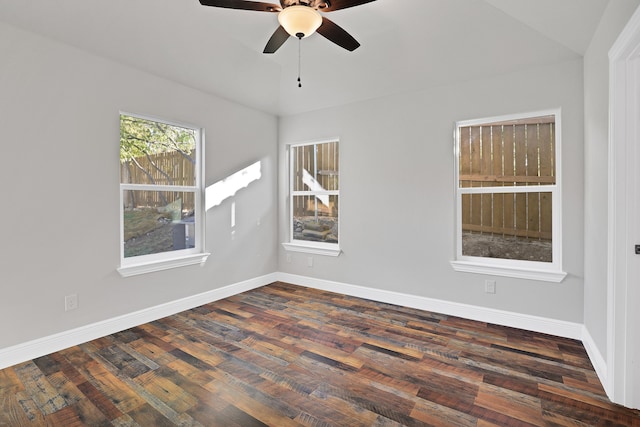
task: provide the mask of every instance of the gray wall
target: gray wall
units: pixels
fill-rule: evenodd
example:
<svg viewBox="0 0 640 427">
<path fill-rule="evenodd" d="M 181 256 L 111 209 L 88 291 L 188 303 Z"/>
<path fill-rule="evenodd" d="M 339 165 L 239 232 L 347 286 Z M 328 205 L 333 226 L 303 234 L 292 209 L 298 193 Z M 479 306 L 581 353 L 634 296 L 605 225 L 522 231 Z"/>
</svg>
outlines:
<svg viewBox="0 0 640 427">
<path fill-rule="evenodd" d="M 291 253 L 291 263 L 287 262 L 284 250 L 280 248 L 279 271 L 334 281 L 580 323 L 583 319 L 583 75 L 582 59 L 456 85 L 409 93 L 280 119 L 280 161 L 284 163 L 286 144 L 338 136 L 341 142 L 341 246 L 344 252 L 339 258 L 315 256 L 313 268 L 307 267 L 306 254 Z M 533 111 L 562 107 L 564 260 L 564 268 L 569 274 L 562 284 L 497 277 L 497 294 L 484 294 L 484 280 L 490 276 L 454 272 L 449 262 L 454 254 L 453 131 L 455 121 L 459 120 Z M 280 167 L 279 206 L 285 206 L 287 195 L 287 178 L 285 168 Z M 279 216 L 280 242 L 287 239 L 287 211 L 282 209 Z"/>
<path fill-rule="evenodd" d="M 0 180 L 2 184 L 0 280 L 0 348 L 9 346 L 174 300 L 273 272 L 277 269 L 276 211 L 277 125 L 276 118 L 109 61 L 0 23 L 0 115 L 2 119 Z M 123 279 L 116 271 L 119 261 L 119 110 L 195 124 L 206 128 L 206 184 L 210 185 L 257 161 L 261 161 L 263 177 L 207 213 L 207 249 L 213 253 L 204 267 L 193 266 Z M 78 293 L 80 308 L 75 311 L 64 313 L 64 295 Z M 230 229 L 230 204 L 236 202 L 236 228 Z"/>
<path fill-rule="evenodd" d="M 624 27 L 640 3 L 638 0 L 616 0 L 610 1 L 584 58 L 585 138 L 585 247 L 584 251 L 585 263 L 585 298 L 584 303 L 585 325 L 602 355 L 606 355 L 607 345 L 606 321 L 607 317 L 607 237 L 608 171 L 609 69 L 608 52 Z"/>
</svg>

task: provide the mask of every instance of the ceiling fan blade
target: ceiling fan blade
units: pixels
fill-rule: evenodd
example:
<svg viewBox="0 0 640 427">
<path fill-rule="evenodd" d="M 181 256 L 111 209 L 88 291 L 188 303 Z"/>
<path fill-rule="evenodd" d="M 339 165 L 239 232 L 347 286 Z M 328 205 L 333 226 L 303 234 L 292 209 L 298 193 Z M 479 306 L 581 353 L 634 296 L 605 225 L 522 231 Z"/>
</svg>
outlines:
<svg viewBox="0 0 640 427">
<path fill-rule="evenodd" d="M 351 35 L 339 26 L 323 16 L 321 25 L 318 29 L 317 32 L 329 40 L 347 50 L 353 51 L 359 47 L 360 43 L 355 40 Z"/>
<path fill-rule="evenodd" d="M 280 25 L 273 34 L 267 43 L 264 49 L 263 53 L 270 54 L 274 53 L 287 41 L 290 36 L 286 30 Z"/>
<path fill-rule="evenodd" d="M 329 12 L 348 8 L 352 7 L 357 6 L 371 2 L 376 0 L 331 0 L 328 2 L 329 6 L 328 7 L 319 9 L 323 12 Z"/>
<path fill-rule="evenodd" d="M 277 4 L 242 0 L 199 0 L 201 5 L 206 6 L 218 7 L 225 8 L 246 10 L 270 12 L 278 12 L 282 10 L 281 6 Z"/>
</svg>

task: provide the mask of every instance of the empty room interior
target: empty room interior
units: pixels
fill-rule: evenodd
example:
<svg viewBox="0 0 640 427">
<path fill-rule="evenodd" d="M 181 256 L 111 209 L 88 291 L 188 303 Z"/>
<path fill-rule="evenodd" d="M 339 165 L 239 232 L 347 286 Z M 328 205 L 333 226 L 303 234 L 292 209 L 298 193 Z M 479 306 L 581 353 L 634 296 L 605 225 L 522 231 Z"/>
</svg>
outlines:
<svg viewBox="0 0 640 427">
<path fill-rule="evenodd" d="M 222 425 L 226 426 L 565 425 L 640 425 L 640 313 L 640 196 L 640 0 L 281 0 L 275 3 L 245 0 L 23 0 L 0 2 L 0 57 L 3 245 L 0 272 L 0 425 Z"/>
</svg>

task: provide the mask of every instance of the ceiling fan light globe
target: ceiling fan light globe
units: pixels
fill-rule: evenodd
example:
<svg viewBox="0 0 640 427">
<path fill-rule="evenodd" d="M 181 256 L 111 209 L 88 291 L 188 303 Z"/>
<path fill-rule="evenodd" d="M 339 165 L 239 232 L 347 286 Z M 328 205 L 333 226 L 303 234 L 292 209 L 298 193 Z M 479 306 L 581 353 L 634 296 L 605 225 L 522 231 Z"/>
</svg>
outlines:
<svg viewBox="0 0 640 427">
<path fill-rule="evenodd" d="M 284 8 L 278 15 L 278 20 L 281 26 L 292 36 L 300 38 L 307 37 L 315 32 L 319 28 L 322 23 L 322 17 L 318 11 L 308 6 L 298 5 L 295 5 Z M 304 37 L 299 37 L 301 33 Z"/>
</svg>

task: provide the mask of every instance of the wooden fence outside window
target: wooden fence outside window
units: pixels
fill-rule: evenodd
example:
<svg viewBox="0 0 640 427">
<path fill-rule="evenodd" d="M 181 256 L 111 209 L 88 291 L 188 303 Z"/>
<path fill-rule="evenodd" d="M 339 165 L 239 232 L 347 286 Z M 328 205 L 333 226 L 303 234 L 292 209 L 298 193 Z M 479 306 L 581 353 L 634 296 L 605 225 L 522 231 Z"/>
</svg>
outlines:
<svg viewBox="0 0 640 427">
<path fill-rule="evenodd" d="M 294 172 L 293 179 L 293 191 L 339 191 L 339 151 L 337 142 L 322 143 L 293 147 L 294 153 L 292 159 Z M 293 211 L 294 217 L 301 217 L 317 215 L 335 217 L 337 213 L 338 206 L 336 204 L 337 199 L 327 196 L 321 197 L 319 201 L 316 195 L 307 195 L 294 198 L 293 203 Z"/>
<path fill-rule="evenodd" d="M 555 144 L 555 116 L 546 116 L 533 119 L 465 127 L 460 128 L 459 184 L 461 188 L 501 188 L 497 193 L 462 194 L 462 231 L 488 233 L 493 235 L 514 236 L 550 240 L 552 236 L 552 199 L 551 192 L 536 192 L 529 186 L 556 185 Z M 504 187 L 526 187 L 534 192 L 505 192 Z"/>
<path fill-rule="evenodd" d="M 121 163 L 121 183 L 148 184 L 170 186 L 195 186 L 195 175 L 193 159 L 196 153 L 186 155 L 176 151 L 171 151 L 147 156 L 137 157 L 135 160 Z M 142 208 L 156 208 L 175 202 L 178 198 L 182 199 L 181 203 L 183 212 L 194 210 L 194 196 L 192 192 L 174 191 L 135 191 L 128 190 L 123 204 L 127 209 Z"/>
</svg>

